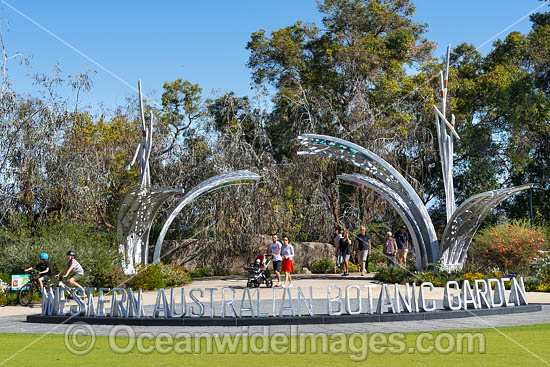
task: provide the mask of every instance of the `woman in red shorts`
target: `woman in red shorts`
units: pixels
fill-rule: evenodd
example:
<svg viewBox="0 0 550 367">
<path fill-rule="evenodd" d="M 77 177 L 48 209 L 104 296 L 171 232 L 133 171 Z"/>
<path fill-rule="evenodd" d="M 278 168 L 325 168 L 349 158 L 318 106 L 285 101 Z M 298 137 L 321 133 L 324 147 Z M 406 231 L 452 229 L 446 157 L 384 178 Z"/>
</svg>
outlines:
<svg viewBox="0 0 550 367">
<path fill-rule="evenodd" d="M 285 273 L 285 279 L 283 287 L 292 287 L 291 278 L 291 273 L 294 269 L 293 265 L 294 249 L 289 240 L 286 236 L 283 239 L 283 245 L 281 251 L 281 255 L 283 259 L 281 271 Z"/>
</svg>

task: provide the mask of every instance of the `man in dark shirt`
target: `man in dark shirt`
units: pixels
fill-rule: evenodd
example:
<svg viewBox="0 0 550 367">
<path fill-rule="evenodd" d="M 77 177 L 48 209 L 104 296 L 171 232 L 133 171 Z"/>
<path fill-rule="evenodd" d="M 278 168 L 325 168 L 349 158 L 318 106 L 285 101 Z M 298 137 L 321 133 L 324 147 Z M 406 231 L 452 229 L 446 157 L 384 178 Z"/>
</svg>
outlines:
<svg viewBox="0 0 550 367">
<path fill-rule="evenodd" d="M 408 241 L 409 241 L 407 232 L 406 231 L 406 226 L 402 226 L 397 234 L 395 238 L 397 243 L 397 258 L 399 265 L 405 267 L 406 265 L 406 261 L 408 250 Z"/>
<path fill-rule="evenodd" d="M 370 236 L 366 233 L 366 229 L 363 225 L 360 229 L 360 234 L 356 236 L 354 251 L 358 258 L 361 264 L 361 275 L 365 276 L 368 269 L 368 258 L 371 253 L 371 243 Z"/>
</svg>

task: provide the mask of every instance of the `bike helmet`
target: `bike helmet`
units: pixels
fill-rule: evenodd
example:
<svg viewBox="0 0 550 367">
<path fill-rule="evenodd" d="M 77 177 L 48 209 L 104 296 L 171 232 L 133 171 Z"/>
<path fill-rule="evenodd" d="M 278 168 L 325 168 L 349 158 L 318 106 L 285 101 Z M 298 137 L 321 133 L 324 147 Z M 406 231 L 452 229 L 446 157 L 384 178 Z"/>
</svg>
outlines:
<svg viewBox="0 0 550 367">
<path fill-rule="evenodd" d="M 67 256 L 76 256 L 75 252 L 73 251 L 69 251 L 68 253 L 67 251 Z"/>
<path fill-rule="evenodd" d="M 40 259 L 48 260 L 49 257 L 47 253 L 41 253 L 39 256 Z"/>
</svg>

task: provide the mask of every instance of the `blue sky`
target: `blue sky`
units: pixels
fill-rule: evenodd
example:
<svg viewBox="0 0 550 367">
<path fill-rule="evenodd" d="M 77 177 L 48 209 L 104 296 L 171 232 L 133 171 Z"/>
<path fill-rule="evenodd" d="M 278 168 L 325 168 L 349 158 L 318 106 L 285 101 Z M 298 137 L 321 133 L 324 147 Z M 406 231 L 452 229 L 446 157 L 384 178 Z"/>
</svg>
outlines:
<svg viewBox="0 0 550 367">
<path fill-rule="evenodd" d="M 249 56 L 245 48 L 251 33 L 261 28 L 269 32 L 294 23 L 298 20 L 320 22 L 321 18 L 314 0 L 249 0 L 227 1 L 219 0 L 146 2 L 104 1 L 85 2 L 60 0 L 54 2 L 42 1 L 0 0 L 0 17 L 9 20 L 9 31 L 3 26 L 3 34 L 8 53 L 20 52 L 30 59 L 30 69 L 11 62 L 9 72 L 18 93 L 36 93 L 36 88 L 28 76 L 37 73 L 51 74 L 54 64 L 58 63 L 64 74 L 74 74 L 90 68 L 97 71 L 94 80 L 94 89 L 84 97 L 84 103 L 98 108 L 101 104 L 111 107 L 124 103 L 126 97 L 135 93 L 132 89 L 60 42 L 12 9 L 13 7 L 76 48 L 134 87 L 140 77 L 147 93 L 160 95 L 163 83 L 180 77 L 199 84 L 207 96 L 217 92 L 233 90 L 238 95 L 251 95 L 250 73 L 245 65 Z M 427 38 L 440 44 L 436 55 L 441 55 L 449 42 L 454 45 L 464 42 L 480 45 L 543 3 L 536 0 L 474 0 L 451 1 L 417 0 L 415 21 L 429 24 Z M 531 25 L 527 17 L 503 33 L 502 37 L 514 30 L 527 33 Z M 491 41 L 480 50 L 485 53 L 491 49 Z M 546 4 L 540 11 L 548 10 Z"/>
</svg>

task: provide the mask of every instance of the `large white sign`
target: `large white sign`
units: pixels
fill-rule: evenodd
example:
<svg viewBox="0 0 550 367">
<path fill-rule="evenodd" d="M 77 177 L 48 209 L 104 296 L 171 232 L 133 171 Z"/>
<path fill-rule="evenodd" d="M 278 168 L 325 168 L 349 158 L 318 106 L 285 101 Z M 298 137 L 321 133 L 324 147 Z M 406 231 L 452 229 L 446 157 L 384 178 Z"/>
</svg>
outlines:
<svg viewBox="0 0 550 367">
<path fill-rule="evenodd" d="M 150 316 L 154 318 L 207 317 L 253 317 L 314 316 L 313 306 L 312 287 L 308 289 L 307 296 L 300 287 L 295 288 L 295 293 L 291 292 L 291 288 L 283 288 L 281 295 L 274 287 L 271 297 L 262 299 L 259 290 L 253 295 L 249 288 L 240 289 L 230 288 L 193 288 L 188 291 L 183 288 L 177 290 L 172 288 L 168 297 L 164 289 L 159 289 L 153 311 L 151 315 L 145 315 L 141 288 L 135 294 L 132 289 L 116 288 L 99 288 L 95 299 L 93 293 L 97 288 L 71 289 L 57 287 L 44 289 L 42 295 L 42 315 L 70 316 L 140 318 Z M 424 282 L 419 285 L 415 284 L 405 286 L 382 284 L 349 285 L 345 287 L 328 285 L 326 295 L 326 315 L 342 315 L 375 314 L 409 312 L 431 312 L 436 310 L 436 303 L 430 295 L 435 290 L 432 282 Z M 528 304 L 523 278 L 512 278 L 509 291 L 505 287 L 505 283 L 511 280 L 507 278 L 499 279 L 475 280 L 472 285 L 468 280 L 464 280 L 461 288 L 457 281 L 450 281 L 445 285 L 443 305 L 446 310 L 475 309 L 519 306 Z M 221 306 L 215 307 L 214 294 L 221 295 Z M 77 302 L 67 310 L 68 294 Z M 265 301 L 271 304 L 270 312 L 265 312 Z M 240 306 L 236 306 L 236 300 L 240 300 Z M 374 295 L 378 295 L 376 306 Z M 107 298 L 106 293 L 112 294 Z"/>
</svg>

